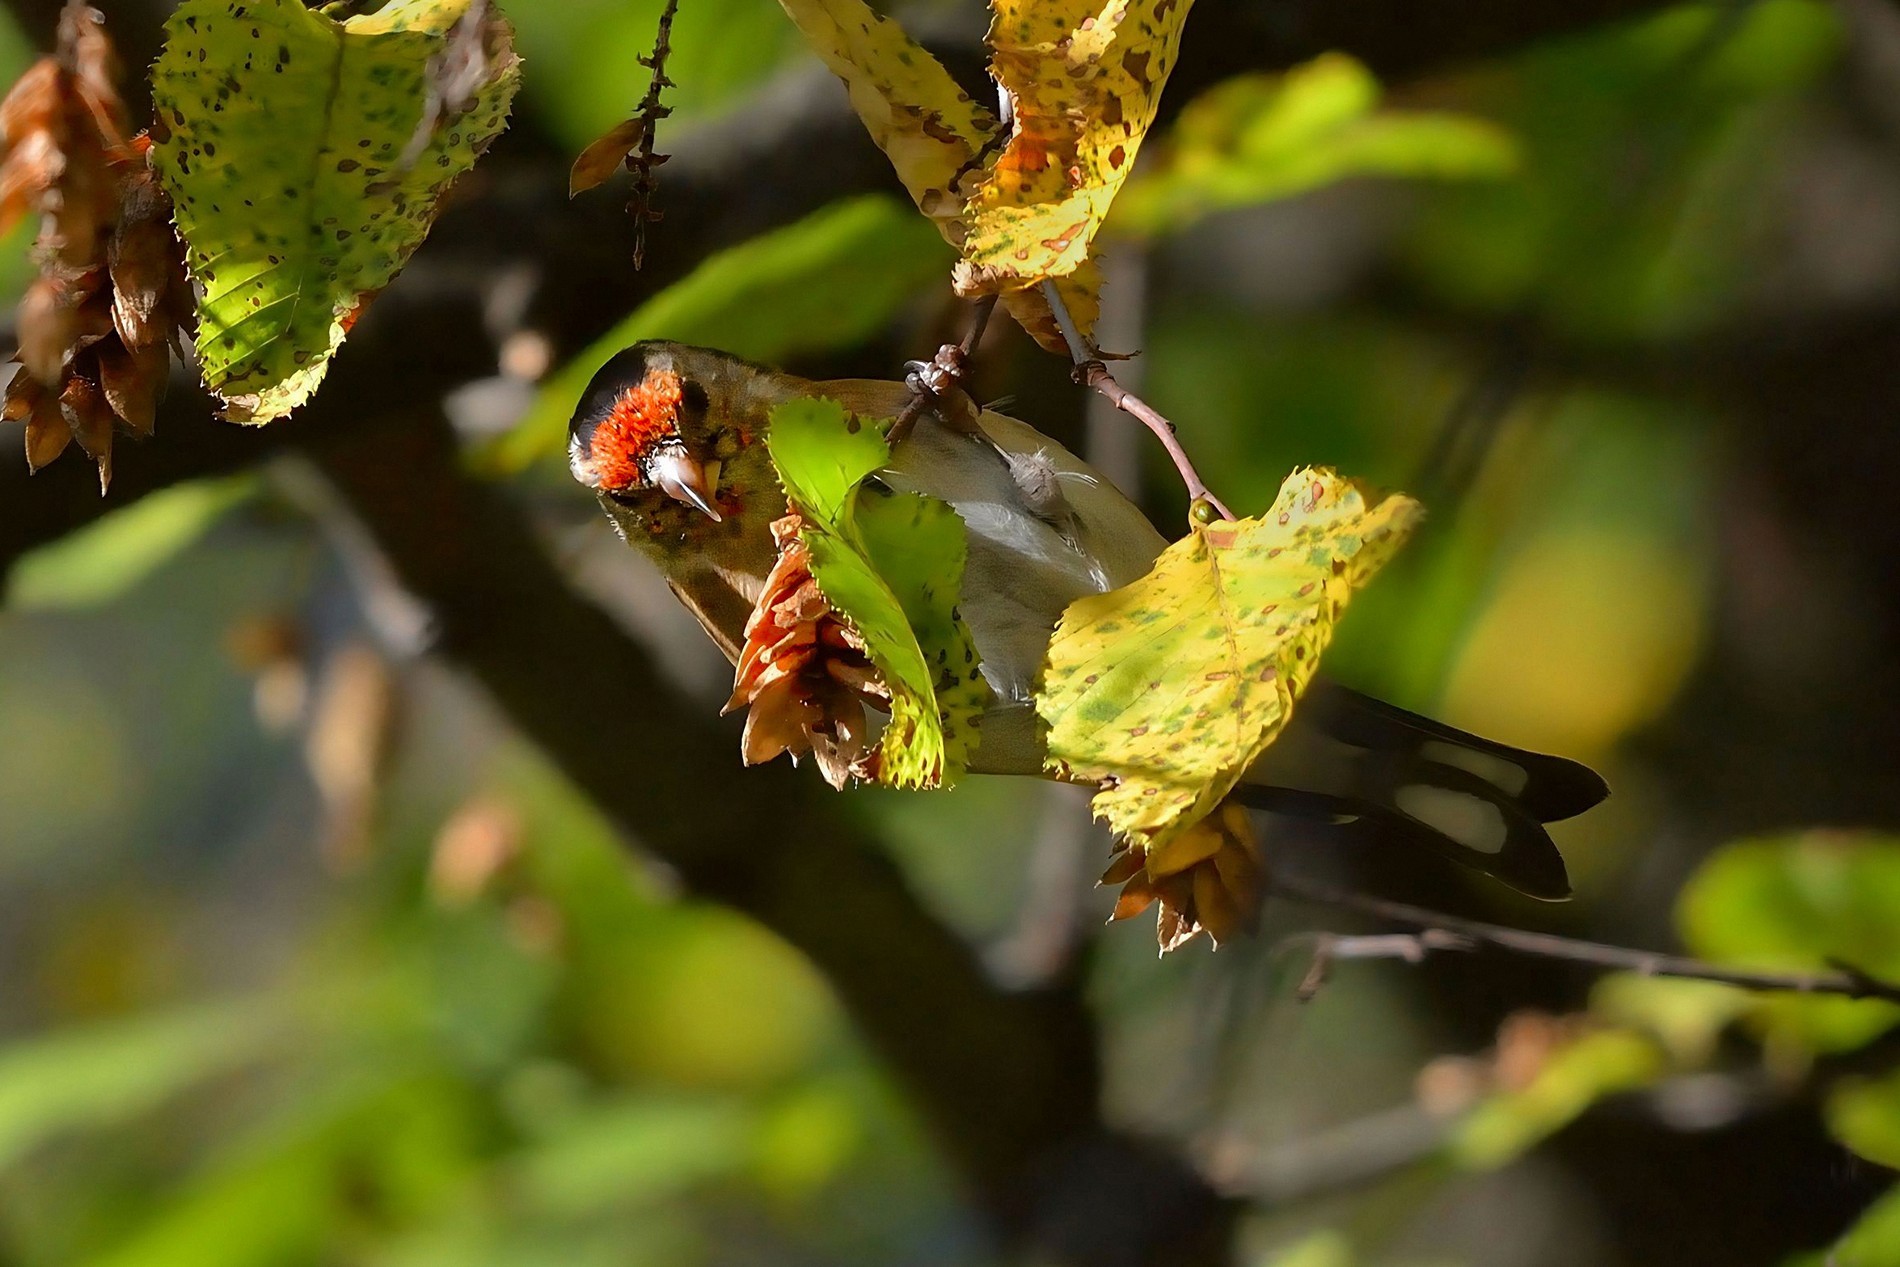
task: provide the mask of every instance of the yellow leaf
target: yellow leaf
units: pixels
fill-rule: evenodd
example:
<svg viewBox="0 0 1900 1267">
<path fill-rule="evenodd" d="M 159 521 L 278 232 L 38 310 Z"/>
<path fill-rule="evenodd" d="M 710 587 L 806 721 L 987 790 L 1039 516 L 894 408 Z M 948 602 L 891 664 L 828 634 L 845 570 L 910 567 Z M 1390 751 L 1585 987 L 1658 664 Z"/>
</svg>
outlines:
<svg viewBox="0 0 1900 1267">
<path fill-rule="evenodd" d="M 783 8 L 820 58 L 846 85 L 851 103 L 918 207 L 951 246 L 963 251 L 967 233 L 966 201 L 981 176 L 981 167 L 1000 138 L 993 114 L 974 103 L 937 60 L 898 25 L 859 0 L 779 0 Z M 1067 356 L 1067 349 L 1043 296 L 1018 289 L 1005 297 L 1005 307 L 1046 349 Z M 1099 310 L 1100 279 L 1092 269 L 1063 286 L 1063 297 L 1080 331 L 1091 332 Z M 960 276 L 959 293 L 987 293 L 988 286 L 966 287 Z"/>
<path fill-rule="evenodd" d="M 852 105 L 922 213 L 934 221 L 952 246 L 962 247 L 964 196 L 957 187 L 970 179 L 982 150 L 997 130 L 995 118 L 972 101 L 937 60 L 898 25 L 859 0 L 779 0 L 783 8 L 820 58 L 846 85 Z"/>
<path fill-rule="evenodd" d="M 1423 513 L 1417 503 L 1399 494 L 1373 503 L 1359 487 L 1327 469 L 1302 468 L 1289 477 L 1267 516 L 1206 526 L 1167 549 L 1149 574 L 1122 589 L 1076 601 L 1066 610 L 1051 645 L 1036 709 L 1049 728 L 1049 770 L 1059 776 L 1104 784 L 1093 802 L 1096 814 L 1155 853 L 1212 811 L 1283 728 L 1351 596 L 1393 555 Z"/>
<path fill-rule="evenodd" d="M 966 259 L 971 267 L 964 289 L 1005 292 L 1046 278 L 1070 275 L 1088 259 L 1090 244 L 1135 159 L 1177 55 L 1190 0 L 993 0 L 992 74 L 1013 102 L 1013 136 L 969 202 Z"/>
</svg>

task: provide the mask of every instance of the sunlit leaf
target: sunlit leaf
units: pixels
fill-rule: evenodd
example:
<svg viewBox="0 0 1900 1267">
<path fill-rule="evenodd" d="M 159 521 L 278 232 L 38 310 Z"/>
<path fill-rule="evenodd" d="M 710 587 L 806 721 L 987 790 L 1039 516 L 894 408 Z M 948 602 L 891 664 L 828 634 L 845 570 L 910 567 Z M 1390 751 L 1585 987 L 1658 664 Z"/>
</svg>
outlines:
<svg viewBox="0 0 1900 1267">
<path fill-rule="evenodd" d="M 860 0 L 779 0 L 815 52 L 846 85 L 852 104 L 880 149 L 884 151 L 919 210 L 936 222 L 953 245 L 961 243 L 962 197 L 953 190 L 960 175 L 968 172 L 997 127 L 992 114 L 975 104 L 937 60 L 896 23 Z"/>
<path fill-rule="evenodd" d="M 519 78 L 506 23 L 492 18 L 487 33 L 488 77 L 467 112 L 434 135 L 408 167 L 401 161 L 424 117 L 430 63 L 470 0 L 397 0 L 372 14 L 335 22 L 294 0 L 185 0 L 169 19 L 167 44 L 153 72 L 154 96 L 168 131 L 153 153 L 174 202 L 191 274 L 200 287 L 198 349 L 205 379 L 234 419 L 261 423 L 282 416 L 309 398 L 364 304 L 393 278 L 429 231 L 439 197 L 502 129 Z"/>
<path fill-rule="evenodd" d="M 1313 673 L 1348 600 L 1395 552 L 1421 514 L 1416 502 L 1397 494 L 1376 502 L 1330 470 L 1301 469 L 1289 477 L 1266 517 L 1209 525 L 1170 547 L 1147 576 L 1127 587 L 1070 604 L 1052 641 L 1037 712 L 1049 726 L 1049 769 L 1062 777 L 1108 784 L 1093 802 L 1098 815 L 1154 850 L 1211 811 L 1278 734 Z"/>
<path fill-rule="evenodd" d="M 149 1217 L 109 1252 L 88 1260 L 88 1267 L 254 1267 L 335 1259 L 348 1228 L 339 1222 L 340 1195 L 347 1191 L 376 1204 L 386 1217 L 399 1220 L 440 1204 L 465 1181 L 470 1129 L 463 1089 L 448 1080 L 385 1066 L 306 1087 L 294 1106 L 156 1204 Z"/>
<path fill-rule="evenodd" d="M 857 343 L 873 334 L 940 276 L 951 257 L 925 225 L 893 198 L 869 196 L 838 202 L 798 222 L 712 256 L 684 278 L 653 297 L 567 365 L 543 387 L 529 416 L 491 449 L 488 458 L 499 470 L 516 471 L 535 460 L 564 457 L 569 418 L 591 378 L 613 355 L 640 339 L 659 338 L 715 347 L 749 359 L 775 363 L 806 353 Z"/>
<path fill-rule="evenodd" d="M 919 210 L 934 223 L 946 242 L 963 251 L 970 228 L 966 202 L 998 136 L 995 117 L 972 101 L 936 59 L 898 25 L 860 0 L 779 0 L 814 51 L 845 84 L 853 105 L 879 149 L 884 151 Z M 1003 296 L 1005 309 L 1047 349 L 1064 354 L 1066 346 L 1045 299 L 1037 292 L 1017 289 Z M 1061 282 L 1063 298 L 1080 331 L 1089 332 L 1099 314 L 1100 274 L 1090 267 Z M 1081 254 L 1060 272 L 1075 273 Z M 985 283 L 969 293 L 994 288 Z"/>
<path fill-rule="evenodd" d="M 1191 101 L 1169 131 L 1158 160 L 1122 192 L 1114 218 L 1117 229 L 1150 232 L 1178 229 L 1211 212 L 1290 196 L 1349 177 L 1370 175 L 1452 179 L 1495 178 L 1512 172 L 1518 155 L 1510 134 L 1486 120 L 1448 113 L 1379 111 L 1380 87 L 1364 66 L 1342 54 L 1328 54 L 1282 75 L 1248 74 L 1228 80 Z"/>
<path fill-rule="evenodd" d="M 1591 992 L 1591 1013 L 1613 1024 L 1643 1031 L 1658 1040 L 1676 1062 L 1686 1067 L 1700 1067 L 1712 1057 L 1724 1030 L 1753 1008 L 1755 995 L 1739 988 L 1712 982 L 1619 973 L 1603 978 Z"/>
<path fill-rule="evenodd" d="M 24 556 L 12 568 L 7 585 L 7 604 L 17 609 L 91 607 L 111 602 L 132 590 L 138 583 L 195 543 L 231 508 L 251 495 L 257 485 L 250 476 L 186 483 L 151 494 L 81 530 Z"/>
<path fill-rule="evenodd" d="M 651 73 L 637 60 L 652 47 L 665 0 L 563 0 L 559 3 L 514 3 L 502 5 L 516 32 L 516 45 L 528 69 L 524 89 L 533 96 L 537 118 L 568 147 L 579 147 L 625 119 Z M 665 105 L 672 111 L 662 129 L 666 135 L 675 135 L 731 106 L 785 62 L 805 51 L 803 42 L 771 0 L 702 0 L 677 8 L 669 37 Z"/>
<path fill-rule="evenodd" d="M 1875 834 L 1813 832 L 1794 837 L 1748 841 L 1727 846 L 1705 862 L 1684 890 L 1676 910 L 1683 937 L 1693 953 L 1725 964 L 1778 971 L 1827 971 L 1836 960 L 1886 980 L 1900 980 L 1900 870 L 1900 840 Z M 1801 997 L 1783 994 L 1756 998 L 1750 1013 L 1773 1040 L 1829 1052 L 1854 1048 L 1887 1031 L 1900 1017 L 1900 1007 L 1880 1001 Z"/>
<path fill-rule="evenodd" d="M 1835 1088 L 1827 1097 L 1826 1114 L 1829 1130 L 1845 1145 L 1869 1161 L 1900 1171 L 1900 1075 L 1889 1074 L 1877 1080 L 1850 1080 Z"/>
<path fill-rule="evenodd" d="M 751 1162 L 750 1138 L 754 1115 L 738 1100 L 728 1097 L 669 1097 L 639 1096 L 578 1115 L 521 1159 L 518 1176 L 522 1198 L 536 1208 L 570 1216 L 603 1210 L 627 1203 L 677 1199 L 695 1186 L 736 1172 Z"/>
<path fill-rule="evenodd" d="M 956 609 L 967 551 L 963 524 L 948 504 L 919 495 L 861 488 L 860 481 L 889 462 L 889 446 L 873 427 L 848 420 L 841 406 L 831 400 L 801 399 L 774 408 L 767 443 L 789 500 L 805 518 L 802 537 L 811 557 L 812 573 L 829 604 L 857 630 L 891 693 L 891 718 L 881 738 L 879 780 L 896 787 L 934 787 L 955 782 L 975 741 L 973 722 L 987 700 L 970 633 Z"/>
<path fill-rule="evenodd" d="M 1013 102 L 1011 138 L 970 199 L 966 257 L 982 289 L 1008 290 L 1044 278 L 1070 275 L 1088 258 L 1091 242 L 1133 165 L 1175 61 L 1181 32 L 1193 0 L 1135 0 L 1105 7 L 1096 0 L 993 0 L 991 73 Z"/>
<path fill-rule="evenodd" d="M 1475 1168 L 1491 1168 L 1506 1163 L 1570 1123 L 1601 1098 L 1650 1085 L 1666 1071 L 1667 1063 L 1659 1047 L 1647 1037 L 1627 1030 L 1607 1029 L 1583 1033 L 1548 1056 L 1527 1087 L 1495 1096 L 1478 1107 L 1461 1123 L 1447 1150 L 1458 1163 Z"/>
<path fill-rule="evenodd" d="M 1264 1267 L 1352 1267 L 1357 1258 L 1347 1237 L 1338 1231 L 1327 1230 L 1314 1233 L 1291 1247 L 1267 1259 Z"/>
<path fill-rule="evenodd" d="M 1845 1236 L 1828 1249 L 1789 1260 L 1788 1267 L 1889 1267 L 1900 1262 L 1900 1186 L 1891 1189 L 1864 1212 Z"/>
</svg>

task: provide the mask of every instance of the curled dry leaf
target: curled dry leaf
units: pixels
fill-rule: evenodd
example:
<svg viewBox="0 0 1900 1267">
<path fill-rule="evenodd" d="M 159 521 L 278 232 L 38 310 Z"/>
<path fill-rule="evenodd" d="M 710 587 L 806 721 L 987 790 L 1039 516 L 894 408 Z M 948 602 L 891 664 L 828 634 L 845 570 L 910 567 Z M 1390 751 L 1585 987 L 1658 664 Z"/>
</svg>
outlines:
<svg viewBox="0 0 1900 1267">
<path fill-rule="evenodd" d="M 61 16 L 59 52 L 36 63 L 0 101 L 0 231 L 36 211 L 41 225 L 35 251 L 41 274 L 28 288 L 19 309 L 17 361 L 23 366 L 7 387 L 5 417 L 24 421 L 27 462 L 34 471 L 54 459 L 75 439 L 98 466 L 102 493 L 109 482 L 114 426 L 147 436 L 170 368 L 169 343 L 191 307 L 179 246 L 171 227 L 171 203 L 147 167 L 145 137 L 129 138 L 125 111 L 116 91 L 117 60 L 96 9 L 72 3 Z"/>
<path fill-rule="evenodd" d="M 1204 932 L 1218 946 L 1252 929 L 1262 896 L 1262 869 L 1259 848 L 1244 806 L 1232 802 L 1154 850 L 1123 840 L 1099 883 L 1122 886 L 1110 920 L 1132 918 L 1158 902 L 1157 937 L 1162 954 L 1177 949 Z"/>
<path fill-rule="evenodd" d="M 577 158 L 570 171 L 570 198 L 605 183 L 621 165 L 640 148 L 646 132 L 646 121 L 638 116 L 622 122 L 588 145 Z"/>
<path fill-rule="evenodd" d="M 795 759 L 809 752 L 832 787 L 842 788 L 866 754 L 867 705 L 888 708 L 888 695 L 858 636 L 830 607 L 811 572 L 809 553 L 800 538 L 801 518 L 794 512 L 774 522 L 771 528 L 780 553 L 746 627 L 746 641 L 735 675 L 734 691 L 724 711 L 748 708 L 741 750 L 746 764 L 760 764 L 787 752 Z"/>
<path fill-rule="evenodd" d="M 664 71 L 670 52 L 670 35 L 679 0 L 668 0 L 660 15 L 652 53 L 638 60 L 651 71 L 648 89 L 631 117 L 588 146 L 577 159 L 570 173 L 570 197 L 603 183 L 621 163 L 634 175 L 632 194 L 628 207 L 634 230 L 633 264 L 637 270 L 643 263 L 648 226 L 663 219 L 663 213 L 653 206 L 658 189 L 657 170 L 670 156 L 655 151 L 655 140 L 659 123 L 673 112 L 661 102 L 664 89 L 675 86 Z"/>
</svg>

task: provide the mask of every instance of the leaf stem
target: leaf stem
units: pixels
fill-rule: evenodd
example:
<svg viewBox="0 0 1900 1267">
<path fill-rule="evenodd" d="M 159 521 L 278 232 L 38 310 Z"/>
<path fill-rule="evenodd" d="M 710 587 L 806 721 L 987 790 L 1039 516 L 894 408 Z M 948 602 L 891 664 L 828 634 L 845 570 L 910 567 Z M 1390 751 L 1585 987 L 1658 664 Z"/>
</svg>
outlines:
<svg viewBox="0 0 1900 1267">
<path fill-rule="evenodd" d="M 1302 999 L 1310 998 L 1323 984 L 1330 964 L 1341 958 L 1393 957 L 1420 963 L 1429 953 L 1443 951 L 1470 953 L 1487 946 L 1517 954 L 1574 962 L 1650 976 L 1714 982 L 1751 990 L 1826 995 L 1900 1003 L 1900 985 L 1882 981 L 1861 970 L 1837 962 L 1833 972 L 1785 973 L 1727 968 L 1701 960 L 1535 932 L 1482 922 L 1339 888 L 1281 872 L 1270 877 L 1267 888 L 1280 896 L 1356 912 L 1421 931 L 1401 944 L 1325 935 L 1316 941 L 1313 965 L 1297 992 Z"/>
<path fill-rule="evenodd" d="M 1139 397 L 1126 389 L 1116 380 L 1096 349 L 1081 335 L 1053 281 L 1044 279 L 1040 286 L 1070 352 L 1074 366 L 1071 377 L 1076 382 L 1100 393 L 1117 409 L 1138 419 L 1157 437 L 1173 462 L 1191 498 L 1209 504 L 1226 520 L 1237 518 L 1208 488 L 1180 443 L 1173 424 Z"/>
</svg>

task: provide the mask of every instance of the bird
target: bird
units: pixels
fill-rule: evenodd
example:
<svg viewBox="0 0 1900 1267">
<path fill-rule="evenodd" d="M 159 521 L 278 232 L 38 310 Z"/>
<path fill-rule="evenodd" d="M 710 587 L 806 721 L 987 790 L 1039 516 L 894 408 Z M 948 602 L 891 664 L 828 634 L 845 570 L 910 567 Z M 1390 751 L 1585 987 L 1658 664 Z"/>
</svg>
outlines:
<svg viewBox="0 0 1900 1267">
<path fill-rule="evenodd" d="M 773 407 L 798 398 L 827 397 L 861 419 L 884 421 L 905 413 L 914 389 L 899 381 L 804 379 L 715 350 L 650 339 L 617 352 L 594 376 L 571 416 L 568 457 L 572 476 L 593 493 L 623 540 L 650 558 L 729 661 L 742 662 L 750 621 L 781 554 L 771 526 L 787 509 L 765 442 Z M 1063 609 L 1079 597 L 1118 588 L 1146 574 L 1169 542 L 1109 480 L 1053 439 L 995 410 L 978 410 L 963 397 L 964 407 L 924 410 L 892 451 L 889 465 L 866 481 L 872 492 L 920 493 L 947 502 L 965 524 L 968 550 L 959 603 L 991 694 L 967 769 L 978 774 L 1043 775 L 1044 745 L 1033 702 L 1036 676 Z M 1282 732 L 1242 779 L 1234 798 L 1251 808 L 1375 834 L 1391 842 L 1433 850 L 1538 899 L 1561 900 L 1571 893 L 1565 863 L 1544 825 L 1576 816 L 1606 799 L 1609 785 L 1584 763 L 1496 743 L 1320 677 L 1303 694 Z"/>
</svg>

